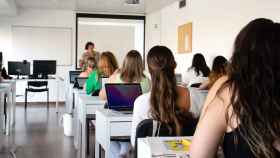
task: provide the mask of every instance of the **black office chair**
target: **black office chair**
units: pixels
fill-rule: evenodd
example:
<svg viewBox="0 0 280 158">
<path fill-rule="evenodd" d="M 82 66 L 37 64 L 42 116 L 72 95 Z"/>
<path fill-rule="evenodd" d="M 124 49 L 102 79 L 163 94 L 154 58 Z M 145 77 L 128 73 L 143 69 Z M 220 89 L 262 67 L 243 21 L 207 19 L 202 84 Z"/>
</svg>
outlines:
<svg viewBox="0 0 280 158">
<path fill-rule="evenodd" d="M 167 125 L 151 119 L 146 119 L 139 123 L 136 129 L 135 144 L 134 153 L 134 157 L 137 158 L 137 154 L 138 138 L 152 137 L 161 136 L 159 137 L 164 137 L 177 136 L 175 129 L 176 128 L 172 128 L 172 131 L 169 131 L 169 129 Z M 181 136 L 193 136 L 193 135 L 195 131 L 198 120 L 197 119 L 193 119 L 185 122 L 184 127 L 182 127 L 182 131 Z"/>
<path fill-rule="evenodd" d="M 47 92 L 47 108 L 49 108 L 49 94 L 48 81 L 28 81 L 27 85 L 28 83 L 28 85 L 25 91 L 25 110 L 27 107 L 27 96 L 28 92 L 40 93 L 41 92 Z"/>
</svg>

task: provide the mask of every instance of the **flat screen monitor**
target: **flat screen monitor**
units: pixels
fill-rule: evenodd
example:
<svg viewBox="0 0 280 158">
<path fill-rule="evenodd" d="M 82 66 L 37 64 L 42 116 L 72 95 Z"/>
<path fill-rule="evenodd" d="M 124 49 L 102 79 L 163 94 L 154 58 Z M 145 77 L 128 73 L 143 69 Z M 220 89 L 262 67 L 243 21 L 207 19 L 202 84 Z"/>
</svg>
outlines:
<svg viewBox="0 0 280 158">
<path fill-rule="evenodd" d="M 30 62 L 23 62 L 9 61 L 8 64 L 8 74 L 11 75 L 19 75 L 17 76 L 24 75 L 30 75 Z"/>
<path fill-rule="evenodd" d="M 56 73 L 56 60 L 34 60 L 33 63 L 33 74 L 36 75 L 40 75 L 38 74 L 45 75 L 55 75 Z"/>
</svg>

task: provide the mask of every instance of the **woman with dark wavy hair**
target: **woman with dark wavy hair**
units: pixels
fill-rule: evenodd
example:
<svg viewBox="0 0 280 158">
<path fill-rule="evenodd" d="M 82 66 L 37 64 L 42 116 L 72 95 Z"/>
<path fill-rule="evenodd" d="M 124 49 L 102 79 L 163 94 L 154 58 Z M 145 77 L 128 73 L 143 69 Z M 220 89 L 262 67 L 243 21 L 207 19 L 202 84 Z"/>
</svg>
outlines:
<svg viewBox="0 0 280 158">
<path fill-rule="evenodd" d="M 213 158 L 222 140 L 223 149 L 226 158 L 280 158 L 280 61 L 280 32 L 280 26 L 272 21 L 267 19 L 256 19 L 248 24 L 238 35 L 235 42 L 233 55 L 229 67 L 228 75 L 218 80 L 210 91 L 193 140 L 191 148 L 191 158 Z"/>
</svg>

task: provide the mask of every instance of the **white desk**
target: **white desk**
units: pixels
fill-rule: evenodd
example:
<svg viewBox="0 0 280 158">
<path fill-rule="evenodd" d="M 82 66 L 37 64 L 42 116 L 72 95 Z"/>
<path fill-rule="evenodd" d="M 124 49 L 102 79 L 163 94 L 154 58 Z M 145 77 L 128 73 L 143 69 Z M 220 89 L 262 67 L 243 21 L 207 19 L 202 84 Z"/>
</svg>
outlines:
<svg viewBox="0 0 280 158">
<path fill-rule="evenodd" d="M 124 114 L 110 110 L 106 109 L 101 109 L 96 111 L 96 135 L 95 154 L 95 158 L 99 158 L 100 153 L 99 152 L 100 145 L 104 148 L 105 152 L 105 158 L 109 158 L 109 154 L 110 148 L 111 137 L 129 137 L 131 134 L 131 130 L 132 114 Z"/>
<path fill-rule="evenodd" d="M 140 158 L 147 158 L 158 157 L 162 158 L 167 157 L 172 157 L 189 158 L 189 153 L 187 152 L 178 151 L 174 151 L 167 149 L 163 143 L 163 141 L 172 140 L 179 140 L 184 138 L 185 139 L 191 139 L 191 137 L 149 137 L 145 138 L 139 138 L 138 141 L 137 157 Z"/>
<path fill-rule="evenodd" d="M 17 95 L 22 96 L 24 97 L 17 97 L 16 100 L 18 102 L 24 102 L 25 89 L 27 88 L 27 82 L 30 81 L 48 81 L 49 92 L 49 101 L 51 102 L 55 102 L 56 104 L 56 112 L 59 112 L 59 108 L 58 110 L 60 100 L 61 101 L 65 101 L 65 97 L 64 95 L 60 95 L 60 93 L 63 93 L 62 90 L 64 91 L 65 89 L 65 85 L 60 84 L 63 83 L 64 79 L 61 77 L 55 76 L 54 78 L 44 79 L 18 79 L 16 80 L 17 88 Z M 28 96 L 28 102 L 42 102 L 42 98 L 46 97 L 41 93 L 33 93 L 33 94 Z"/>
<path fill-rule="evenodd" d="M 105 102 L 105 101 L 99 99 L 99 97 L 90 96 L 83 93 L 76 92 L 76 95 L 78 99 L 76 99 L 78 103 L 75 108 L 77 109 L 78 124 L 78 128 L 77 129 L 79 130 L 78 139 L 78 151 L 79 157 L 84 158 L 86 158 L 87 152 L 86 154 L 87 144 L 87 123 L 87 117 L 89 117 L 89 115 L 95 115 L 97 110 L 102 109 L 104 108 Z"/>
<path fill-rule="evenodd" d="M 12 122 L 12 117 L 14 116 L 13 112 L 15 107 L 15 104 L 13 104 L 12 97 L 12 85 L 10 84 L 5 83 L 1 83 L 0 86 L 0 109 L 1 123 L 2 121 L 1 125 L 5 125 L 4 126 L 0 128 L 5 130 L 5 134 L 8 135 L 10 134 L 10 128 L 11 128 L 13 123 Z M 5 102 L 5 95 L 7 95 L 6 110 L 6 115 L 4 114 Z M 6 122 L 5 120 L 6 117 Z"/>
<path fill-rule="evenodd" d="M 0 83 L 5 84 L 10 84 L 11 88 L 12 96 L 12 100 L 11 105 L 12 103 L 12 109 L 11 122 L 10 122 L 12 126 L 15 125 L 15 120 L 16 104 L 16 80 L 2 80 L 2 82 Z"/>
</svg>

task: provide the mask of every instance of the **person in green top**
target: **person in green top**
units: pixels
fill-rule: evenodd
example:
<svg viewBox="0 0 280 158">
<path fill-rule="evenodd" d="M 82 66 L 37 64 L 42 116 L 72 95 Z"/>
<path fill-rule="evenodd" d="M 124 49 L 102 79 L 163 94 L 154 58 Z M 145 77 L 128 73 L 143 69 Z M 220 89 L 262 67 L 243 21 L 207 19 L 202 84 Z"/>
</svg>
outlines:
<svg viewBox="0 0 280 158">
<path fill-rule="evenodd" d="M 114 74 L 110 76 L 108 83 L 140 83 L 141 87 L 143 93 L 146 93 L 150 91 L 151 85 L 150 80 L 144 73 L 144 65 L 142 59 L 142 58 L 139 52 L 135 50 L 130 50 L 132 51 L 129 51 L 125 58 L 122 66 L 120 70 L 116 70 Z M 111 141 L 110 146 L 109 157 L 112 158 L 116 158 L 123 157 L 129 150 L 130 143 L 126 142 Z M 100 91 L 99 96 L 100 98 L 105 100 L 106 99 L 106 95 L 105 88 L 104 88 Z"/>
<path fill-rule="evenodd" d="M 92 71 L 89 75 L 87 81 L 86 79 L 85 91 L 86 89 L 86 94 L 90 95 L 94 94 L 98 94 L 100 89 L 101 89 L 101 85 L 99 72 L 96 65 L 97 65 L 95 61 L 95 59 L 90 57 L 90 58 L 87 59 L 90 61 L 92 62 L 90 63 L 94 63 L 90 66 L 92 66 Z"/>
</svg>

